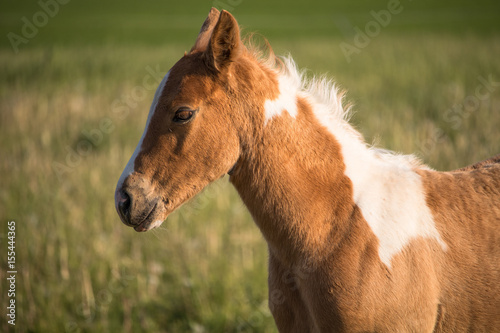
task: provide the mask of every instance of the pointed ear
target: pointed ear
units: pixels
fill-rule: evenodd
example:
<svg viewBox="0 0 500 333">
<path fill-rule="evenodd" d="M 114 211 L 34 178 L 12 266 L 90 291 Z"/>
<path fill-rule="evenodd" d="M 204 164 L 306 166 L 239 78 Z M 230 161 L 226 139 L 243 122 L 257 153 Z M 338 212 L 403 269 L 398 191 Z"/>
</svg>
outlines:
<svg viewBox="0 0 500 333">
<path fill-rule="evenodd" d="M 243 47 L 240 35 L 238 24 L 234 17 L 227 11 L 223 10 L 220 14 L 219 19 L 213 31 L 206 53 L 208 65 L 212 67 L 218 71 L 222 71 L 230 65 L 237 58 Z"/>
<path fill-rule="evenodd" d="M 220 16 L 220 12 L 215 8 L 211 8 L 210 12 L 209 12 L 208 16 L 202 26 L 196 41 L 190 52 L 191 53 L 195 51 L 204 51 L 207 49 L 210 38 L 212 34 L 214 28 Z"/>
</svg>

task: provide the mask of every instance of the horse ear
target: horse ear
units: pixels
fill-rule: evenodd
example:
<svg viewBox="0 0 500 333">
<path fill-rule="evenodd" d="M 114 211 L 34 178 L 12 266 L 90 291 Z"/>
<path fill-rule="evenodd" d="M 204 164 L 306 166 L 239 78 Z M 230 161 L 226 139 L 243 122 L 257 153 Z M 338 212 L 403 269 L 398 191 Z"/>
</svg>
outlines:
<svg viewBox="0 0 500 333">
<path fill-rule="evenodd" d="M 200 30 L 199 34 L 195 43 L 190 52 L 191 53 L 195 51 L 205 51 L 208 46 L 209 41 L 215 26 L 220 16 L 220 12 L 215 8 L 211 8 L 209 13 Z"/>
<path fill-rule="evenodd" d="M 213 30 L 206 52 L 208 63 L 209 65 L 218 71 L 221 71 L 229 66 L 229 64 L 235 60 L 241 51 L 242 45 L 238 24 L 234 17 L 227 11 L 223 10 L 220 14 L 219 19 Z"/>
</svg>

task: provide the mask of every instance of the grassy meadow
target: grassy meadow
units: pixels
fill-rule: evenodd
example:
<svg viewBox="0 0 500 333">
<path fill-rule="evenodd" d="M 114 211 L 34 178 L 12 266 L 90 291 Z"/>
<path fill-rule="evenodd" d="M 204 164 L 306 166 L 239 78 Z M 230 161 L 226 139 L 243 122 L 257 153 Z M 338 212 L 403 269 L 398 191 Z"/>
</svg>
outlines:
<svg viewBox="0 0 500 333">
<path fill-rule="evenodd" d="M 210 6 L 200 1 L 189 3 L 114 1 L 103 2 L 74 0 L 63 6 L 16 54 L 6 36 L 9 32 L 22 33 L 23 17 L 30 19 L 41 9 L 36 2 L 5 2 L 0 5 L 0 173 L 0 305 L 0 332 L 277 332 L 267 306 L 267 250 L 264 240 L 226 177 L 221 179 L 169 217 L 159 229 L 140 234 L 123 225 L 115 212 L 113 196 L 116 182 L 140 138 L 157 82 L 192 44 Z M 347 60 L 340 48 L 341 42 L 353 44 L 356 37 L 353 27 L 363 28 L 374 19 L 369 12 L 387 9 L 387 1 L 317 2 L 289 1 L 286 8 L 261 1 L 214 1 L 219 8 L 230 8 L 247 32 L 256 31 L 268 37 L 277 54 L 291 54 L 301 68 L 308 68 L 308 75 L 327 74 L 348 91 L 348 100 L 354 104 L 353 122 L 369 143 L 399 152 L 417 154 L 427 165 L 440 170 L 454 169 L 500 153 L 500 6 L 491 0 L 473 4 L 465 1 L 401 1 L 403 10 Z M 6 308 L 8 304 L 7 221 L 16 221 L 16 326 L 7 324 Z"/>
</svg>

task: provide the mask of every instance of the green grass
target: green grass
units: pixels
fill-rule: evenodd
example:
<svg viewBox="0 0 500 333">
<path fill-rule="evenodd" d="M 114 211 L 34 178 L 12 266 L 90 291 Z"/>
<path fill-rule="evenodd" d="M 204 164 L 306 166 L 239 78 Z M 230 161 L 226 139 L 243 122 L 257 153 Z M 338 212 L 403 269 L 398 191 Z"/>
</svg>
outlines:
<svg viewBox="0 0 500 333">
<path fill-rule="evenodd" d="M 478 0 L 473 2 L 464 0 L 447 0 L 438 2 L 431 0 L 363 0 L 341 1 L 314 0 L 310 1 L 287 1 L 286 5 L 278 1 L 252 0 L 215 0 L 209 3 L 200 0 L 192 1 L 160 1 L 147 0 L 149 2 L 109 0 L 105 1 L 91 0 L 72 0 L 64 5 L 59 5 L 57 14 L 44 25 L 39 28 L 35 37 L 29 38 L 29 42 L 20 46 L 21 50 L 39 46 L 46 47 L 52 45 L 78 45 L 76 46 L 119 44 L 135 47 L 142 45 L 164 45 L 175 41 L 184 43 L 194 38 L 207 14 L 210 6 L 216 6 L 220 9 L 228 9 L 236 15 L 240 24 L 249 31 L 257 31 L 272 39 L 295 41 L 299 37 L 305 38 L 316 37 L 350 37 L 353 27 L 364 28 L 367 22 L 374 20 L 369 12 L 387 10 L 389 2 L 399 1 L 400 13 L 392 15 L 391 22 L 384 30 L 385 34 L 419 32 L 446 33 L 458 36 L 468 33 L 479 33 L 483 35 L 496 34 L 500 29 L 500 2 L 493 0 Z M 10 48 L 10 43 L 7 34 L 11 32 L 22 36 L 23 16 L 33 24 L 33 17 L 43 9 L 37 1 L 19 0 L 0 2 L 0 47 Z"/>
<path fill-rule="evenodd" d="M 7 264 L 6 221 L 16 220 L 17 332 L 276 332 L 267 307 L 267 249 L 262 237 L 227 179 L 220 180 L 168 218 L 161 229 L 142 234 L 122 225 L 114 210 L 113 193 L 116 182 L 140 137 L 154 90 L 135 95 L 148 73 L 147 66 L 165 73 L 184 52 L 189 49 L 208 9 L 205 5 L 190 6 L 179 2 L 136 6 L 135 2 L 100 2 L 91 7 L 75 0 L 60 8 L 60 13 L 15 55 L 5 38 L 0 45 L 0 179 L 1 257 L 0 300 L 3 310 L 7 303 L 5 268 Z M 500 35 L 497 5 L 489 0 L 473 8 L 466 2 L 441 2 L 438 8 L 430 2 L 401 2 L 407 8 L 348 63 L 339 48 L 340 42 L 352 42 L 353 36 L 344 35 L 330 18 L 348 18 L 352 25 L 362 27 L 370 19 L 369 12 L 385 8 L 387 1 L 360 1 L 347 4 L 291 2 L 289 8 L 264 5 L 262 1 L 244 1 L 233 10 L 248 31 L 258 30 L 269 38 L 278 54 L 292 53 L 301 68 L 309 68 L 308 75 L 327 73 L 348 91 L 348 99 L 355 104 L 353 122 L 369 142 L 404 153 L 417 153 L 428 165 L 441 170 L 457 168 L 500 153 L 500 84 L 494 85 L 477 105 L 473 104 L 477 88 L 485 92 L 479 77 L 500 83 Z M 19 28 L 20 17 L 38 10 L 36 3 L 24 7 L 17 3 L 1 4 L 0 24 L 2 35 Z M 117 113 L 113 103 L 132 98 L 127 114 Z M 0 331 L 12 331 L 2 311 Z M 101 135 L 89 140 L 85 134 L 99 131 Z M 102 121 L 108 122 L 104 132 Z"/>
</svg>

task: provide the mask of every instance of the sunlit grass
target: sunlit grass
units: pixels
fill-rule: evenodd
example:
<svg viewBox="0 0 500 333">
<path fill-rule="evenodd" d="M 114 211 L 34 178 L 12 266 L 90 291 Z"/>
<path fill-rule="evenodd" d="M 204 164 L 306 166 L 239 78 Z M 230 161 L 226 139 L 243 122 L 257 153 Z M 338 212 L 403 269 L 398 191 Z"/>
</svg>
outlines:
<svg viewBox="0 0 500 333">
<path fill-rule="evenodd" d="M 142 132 L 154 90 L 144 88 L 143 95 L 134 95 L 149 73 L 147 67 L 166 72 L 189 46 L 167 45 L 160 47 L 135 48 L 129 47 L 73 47 L 46 49 L 33 48 L 14 57 L 9 51 L 0 51 L 0 172 L 0 219 L 17 221 L 17 332 L 109 332 L 113 331 L 188 332 L 275 332 L 274 323 L 267 309 L 267 248 L 258 230 L 227 179 L 220 180 L 168 218 L 160 229 L 142 234 L 122 225 L 114 209 L 113 194 L 115 185 Z M 379 146 L 407 153 L 415 152 L 430 166 L 443 170 L 457 168 L 500 152 L 500 37 L 468 37 L 464 38 L 428 35 L 415 37 L 380 36 L 348 64 L 338 46 L 340 39 L 300 40 L 293 43 L 271 41 L 278 53 L 291 52 L 301 68 L 308 67 L 311 73 L 327 73 L 339 82 L 355 105 L 353 122 L 369 142 L 376 141 Z M 482 83 L 480 77 L 494 82 L 477 106 L 469 105 Z M 115 112 L 114 105 L 124 99 L 131 101 L 126 114 Z M 465 105 L 464 111 L 446 112 L 458 105 Z M 7 331 L 7 326 L 2 315 L 0 330 Z M 2 274 L 0 289 L 5 290 L 5 279 Z M 0 263 L 5 268 L 6 256 L 1 256 Z M 6 294 L 2 291 L 0 298 L 5 305 Z M 98 131 L 101 135 L 87 136 Z"/>
</svg>

